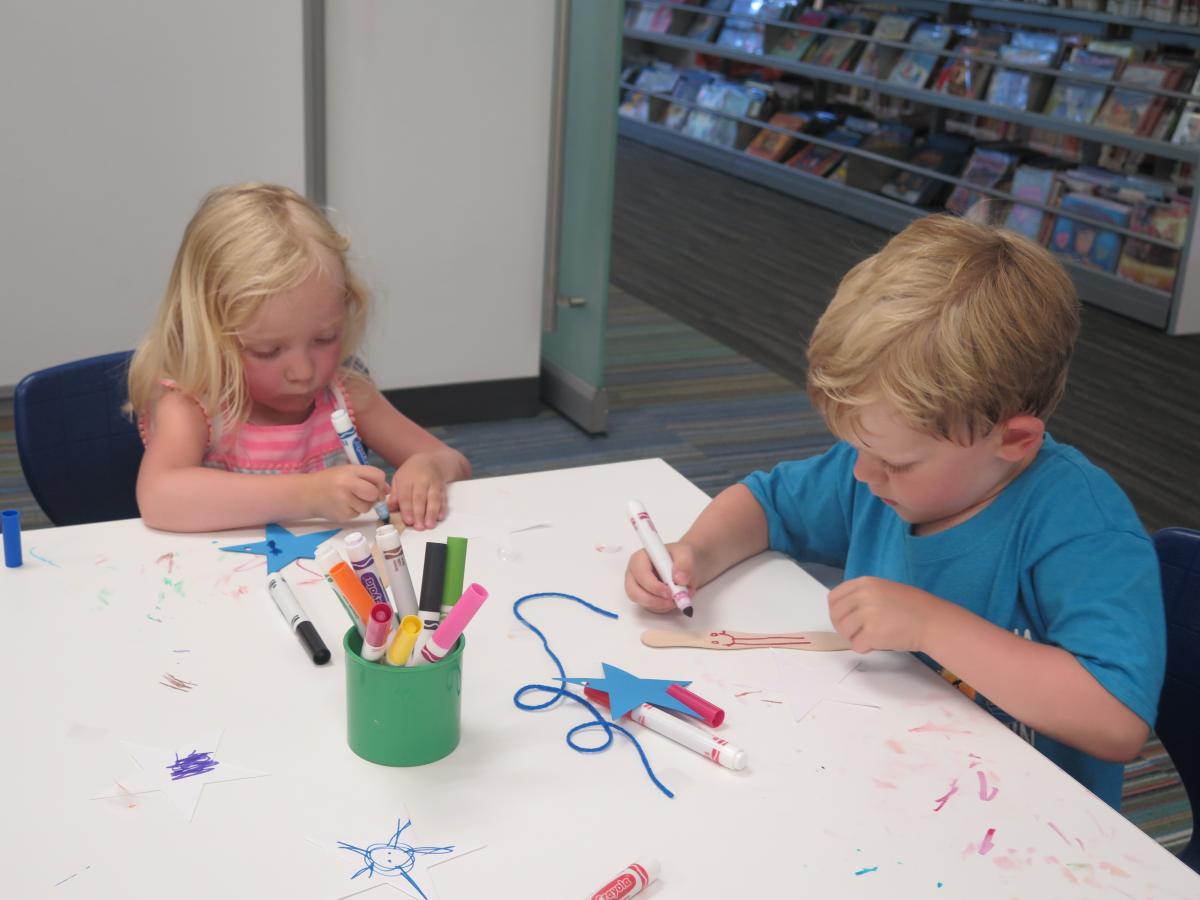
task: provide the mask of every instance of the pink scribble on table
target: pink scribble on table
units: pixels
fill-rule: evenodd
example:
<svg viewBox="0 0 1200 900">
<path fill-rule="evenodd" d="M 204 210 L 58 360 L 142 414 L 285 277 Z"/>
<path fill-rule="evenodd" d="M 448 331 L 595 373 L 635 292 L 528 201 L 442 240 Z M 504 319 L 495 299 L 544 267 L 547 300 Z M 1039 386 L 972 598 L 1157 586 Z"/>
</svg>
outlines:
<svg viewBox="0 0 1200 900">
<path fill-rule="evenodd" d="M 235 567 L 234 572 L 243 572 L 252 569 L 266 566 L 266 557 L 258 557 L 247 562 Z"/>
<path fill-rule="evenodd" d="M 1070 841 L 1062 831 L 1052 822 L 1047 822 L 1048 826 L 1053 829 L 1068 846 L 1070 846 Z"/>
<path fill-rule="evenodd" d="M 1101 862 L 1099 868 L 1102 870 L 1108 871 L 1115 876 L 1125 878 L 1129 878 L 1130 874 L 1125 870 L 1109 862 Z"/>
<path fill-rule="evenodd" d="M 156 564 L 164 561 L 165 560 L 167 564 L 167 571 L 169 575 L 173 569 L 174 556 L 175 556 L 174 552 L 169 552 L 162 555 L 155 560 Z"/>
<path fill-rule="evenodd" d="M 950 725 L 928 722 L 918 726 L 907 729 L 912 733 L 934 733 L 957 734 L 972 734 L 970 730 L 957 728 Z"/>
<path fill-rule="evenodd" d="M 889 749 L 898 754 L 905 754 L 906 752 L 902 745 L 897 741 L 893 739 L 889 739 L 886 743 L 886 745 Z"/>
<path fill-rule="evenodd" d="M 940 811 L 954 794 L 958 792 L 957 779 L 955 778 L 950 783 L 950 787 L 946 794 L 936 800 L 937 804 L 933 810 L 935 813 Z"/>
<path fill-rule="evenodd" d="M 897 789 L 897 785 L 889 781 L 882 780 L 878 778 L 872 777 L 872 780 L 878 787 L 886 789 Z"/>
<path fill-rule="evenodd" d="M 969 764 L 968 768 L 972 769 L 979 765 L 980 765 L 982 758 L 976 754 L 972 753 L 968 753 L 968 757 L 971 761 Z"/>
<path fill-rule="evenodd" d="M 296 563 L 297 567 L 315 577 L 312 579 L 307 579 L 296 583 L 304 585 L 319 583 L 325 580 L 324 575 L 307 568 L 301 561 L 297 560 Z"/>
<path fill-rule="evenodd" d="M 998 787 L 991 788 L 990 794 L 988 791 L 987 777 L 983 771 L 978 771 L 977 774 L 979 781 L 979 796 L 982 801 L 990 801 L 995 797 L 998 792 Z"/>
<path fill-rule="evenodd" d="M 752 694 L 757 693 L 761 693 L 761 690 L 750 690 L 741 692 L 735 694 L 735 697 L 743 697 Z"/>
<path fill-rule="evenodd" d="M 105 555 L 101 555 L 94 561 L 93 565 L 100 565 L 108 561 L 108 557 Z"/>
<path fill-rule="evenodd" d="M 978 855 L 986 855 L 994 846 L 992 839 L 995 833 L 995 828 L 989 828 L 985 834 L 980 844 L 978 851 Z"/>
</svg>

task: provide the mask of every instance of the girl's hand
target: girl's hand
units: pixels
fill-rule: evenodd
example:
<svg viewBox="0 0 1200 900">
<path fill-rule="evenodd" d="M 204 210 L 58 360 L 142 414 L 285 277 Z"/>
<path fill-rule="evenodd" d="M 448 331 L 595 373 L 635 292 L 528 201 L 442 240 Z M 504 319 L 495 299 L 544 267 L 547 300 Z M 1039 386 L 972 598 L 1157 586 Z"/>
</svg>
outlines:
<svg viewBox="0 0 1200 900">
<path fill-rule="evenodd" d="M 398 511 L 405 524 L 419 530 L 434 528 L 447 512 L 447 492 L 445 478 L 431 455 L 426 453 L 416 453 L 409 457 L 394 473 L 391 493 L 388 499 L 389 510 Z"/>
<path fill-rule="evenodd" d="M 654 613 L 669 613 L 677 608 L 665 583 L 659 579 L 645 550 L 639 550 L 630 557 L 625 574 L 625 591 L 632 601 Z M 677 542 L 666 545 L 673 562 L 672 579 L 678 587 L 690 587 L 695 567 L 695 550 L 688 544 Z"/>
<path fill-rule="evenodd" d="M 306 505 L 312 515 L 339 522 L 350 520 L 367 511 L 386 494 L 387 482 L 385 473 L 376 467 L 363 465 L 338 465 L 308 475 L 308 496 Z"/>
<path fill-rule="evenodd" d="M 867 576 L 843 582 L 831 591 L 828 598 L 831 621 L 837 631 L 850 642 L 852 651 L 865 654 L 871 650 L 893 650 L 924 651 L 929 623 L 945 608 L 946 601 L 918 588 L 885 579 Z"/>
</svg>

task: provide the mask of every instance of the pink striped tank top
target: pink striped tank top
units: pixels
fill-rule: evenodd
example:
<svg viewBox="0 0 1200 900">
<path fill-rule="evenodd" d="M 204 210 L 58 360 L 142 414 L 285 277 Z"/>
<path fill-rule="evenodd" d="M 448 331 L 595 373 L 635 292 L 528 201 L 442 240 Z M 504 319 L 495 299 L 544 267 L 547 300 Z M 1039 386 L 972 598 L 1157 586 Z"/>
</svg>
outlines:
<svg viewBox="0 0 1200 900">
<path fill-rule="evenodd" d="M 303 422 L 286 425 L 263 425 L 246 423 L 223 435 L 215 447 L 212 442 L 212 423 L 207 411 L 197 402 L 209 423 L 210 440 L 202 463 L 205 467 L 250 474 L 308 473 L 348 463 L 345 452 L 331 423 L 330 414 L 337 407 L 345 408 L 355 418 L 348 394 L 340 382 L 336 381 L 317 395 L 313 411 Z M 150 439 L 144 417 L 139 415 L 139 428 L 144 445 Z M 174 382 L 163 380 L 162 385 L 167 389 L 176 390 Z"/>
</svg>

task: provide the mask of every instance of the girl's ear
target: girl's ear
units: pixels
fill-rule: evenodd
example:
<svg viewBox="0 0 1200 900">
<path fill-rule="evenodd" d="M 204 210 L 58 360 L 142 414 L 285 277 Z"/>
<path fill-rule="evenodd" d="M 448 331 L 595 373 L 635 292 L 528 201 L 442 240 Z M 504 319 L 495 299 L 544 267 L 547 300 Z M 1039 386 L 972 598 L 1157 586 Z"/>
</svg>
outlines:
<svg viewBox="0 0 1200 900">
<path fill-rule="evenodd" d="M 1031 415 L 1018 415 L 1001 424 L 1002 433 L 997 455 L 1009 462 L 1015 462 L 1036 453 L 1040 447 L 1045 433 L 1045 422 L 1039 418 Z"/>
</svg>

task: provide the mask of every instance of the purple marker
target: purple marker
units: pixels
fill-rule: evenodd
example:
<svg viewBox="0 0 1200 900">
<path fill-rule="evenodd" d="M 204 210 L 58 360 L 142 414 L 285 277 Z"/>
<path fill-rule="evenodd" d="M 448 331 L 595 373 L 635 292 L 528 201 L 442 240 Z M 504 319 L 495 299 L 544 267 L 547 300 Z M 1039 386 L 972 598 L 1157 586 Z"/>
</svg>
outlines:
<svg viewBox="0 0 1200 900">
<path fill-rule="evenodd" d="M 453 647 L 469 622 L 488 596 L 487 590 L 477 583 L 471 583 L 436 630 L 432 631 L 429 638 L 411 664 L 415 666 L 435 662 L 443 658 Z"/>
</svg>

